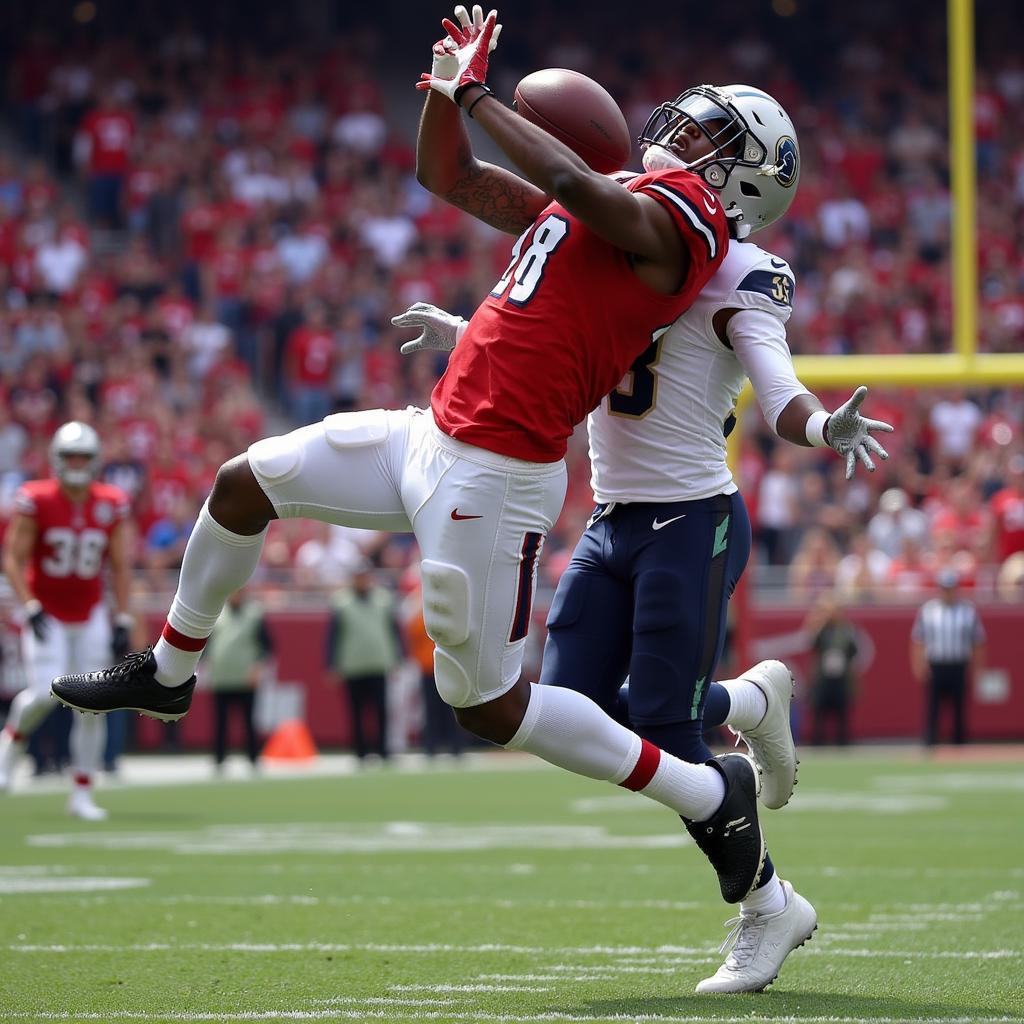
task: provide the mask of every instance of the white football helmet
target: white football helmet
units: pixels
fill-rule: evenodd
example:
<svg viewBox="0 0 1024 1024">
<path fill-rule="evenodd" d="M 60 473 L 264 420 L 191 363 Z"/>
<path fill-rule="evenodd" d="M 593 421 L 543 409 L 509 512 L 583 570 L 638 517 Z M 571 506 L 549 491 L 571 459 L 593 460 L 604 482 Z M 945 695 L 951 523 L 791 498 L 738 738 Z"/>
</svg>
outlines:
<svg viewBox="0 0 1024 1024">
<path fill-rule="evenodd" d="M 795 193 L 800 171 L 800 158 L 796 132 L 788 115 L 768 93 L 746 85 L 713 86 L 703 85 L 688 89 L 675 100 L 661 104 L 649 118 L 638 141 L 644 146 L 643 167 L 649 172 L 678 166 L 699 174 L 710 187 L 719 191 L 727 216 L 731 217 L 735 236 L 740 239 L 774 222 L 786 212 Z M 687 165 L 667 147 L 677 133 L 688 124 L 696 125 L 715 147 L 713 152 Z"/>
<path fill-rule="evenodd" d="M 76 487 L 86 486 L 98 477 L 101 467 L 99 434 L 88 424 L 78 421 L 71 421 L 61 426 L 55 433 L 50 445 L 50 464 L 58 479 L 69 486 Z M 71 467 L 67 465 L 66 456 L 89 456 L 89 463 L 84 467 Z"/>
</svg>

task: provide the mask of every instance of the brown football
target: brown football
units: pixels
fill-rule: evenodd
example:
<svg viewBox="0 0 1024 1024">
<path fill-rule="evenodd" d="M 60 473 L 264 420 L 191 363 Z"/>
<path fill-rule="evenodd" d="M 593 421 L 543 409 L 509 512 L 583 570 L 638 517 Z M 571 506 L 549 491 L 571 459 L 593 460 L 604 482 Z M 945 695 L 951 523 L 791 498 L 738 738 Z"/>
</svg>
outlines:
<svg viewBox="0 0 1024 1024">
<path fill-rule="evenodd" d="M 624 116 L 613 98 L 601 85 L 579 72 L 556 68 L 537 71 L 523 78 L 515 90 L 513 106 L 521 116 L 548 132 L 575 152 L 595 171 L 606 174 L 621 170 L 629 160 L 632 148 L 630 135 Z"/>
</svg>

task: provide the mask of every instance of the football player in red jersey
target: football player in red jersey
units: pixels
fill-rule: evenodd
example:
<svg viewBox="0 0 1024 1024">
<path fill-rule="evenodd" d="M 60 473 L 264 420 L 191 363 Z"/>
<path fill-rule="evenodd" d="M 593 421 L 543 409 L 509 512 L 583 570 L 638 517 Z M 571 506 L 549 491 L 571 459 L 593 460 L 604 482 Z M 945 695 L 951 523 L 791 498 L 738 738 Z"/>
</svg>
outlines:
<svg viewBox="0 0 1024 1024">
<path fill-rule="evenodd" d="M 26 739 L 56 706 L 49 696 L 49 684 L 56 673 L 82 670 L 113 655 L 120 657 L 127 653 L 132 622 L 128 609 L 130 582 L 130 546 L 129 499 L 122 490 L 96 480 L 100 467 L 100 443 L 94 428 L 76 421 L 64 424 L 54 435 L 49 452 L 54 478 L 25 482 L 15 496 L 15 514 L 4 537 L 3 569 L 23 609 L 22 646 L 29 685 L 15 697 L 0 739 L 0 789 L 7 789 Z M 103 820 L 107 813 L 93 802 L 92 785 L 105 738 L 105 721 L 99 717 L 76 713 L 71 736 L 73 787 L 67 810 L 73 815 L 88 820 Z M 112 609 L 104 601 L 102 571 L 105 565 L 110 569 Z"/>
<path fill-rule="evenodd" d="M 492 97 L 485 84 L 497 19 L 494 12 L 479 24 L 443 22 L 447 38 L 434 47 L 435 67 L 420 83 L 430 90 L 421 123 L 420 178 L 483 218 L 521 232 L 508 268 L 478 309 L 426 410 L 342 412 L 281 437 L 265 439 L 222 467 L 186 549 L 176 597 L 157 645 L 103 671 L 54 679 L 52 694 L 71 707 L 102 712 L 131 707 L 163 720 L 178 720 L 190 707 L 198 658 L 229 594 L 245 584 L 257 564 L 269 521 L 278 517 L 309 517 L 345 525 L 414 532 L 420 545 L 425 622 L 434 643 L 436 686 L 463 726 L 500 746 L 531 752 L 569 771 L 639 791 L 696 823 L 727 902 L 740 902 L 759 881 L 766 855 L 756 807 L 757 773 L 749 757 L 733 753 L 702 764 L 684 763 L 617 723 L 587 697 L 570 689 L 537 686 L 520 675 L 540 548 L 560 511 L 566 485 L 565 450 L 572 429 L 620 382 L 633 360 L 692 303 L 723 260 L 729 243 L 729 221 L 717 196 L 696 176 L 678 166 L 640 175 L 623 185 L 588 168 L 572 151 Z M 520 170 L 522 178 L 478 164 L 471 155 L 451 164 L 456 188 L 445 190 L 445 158 L 422 140 L 435 138 L 439 149 L 458 127 L 461 109 L 472 115 Z M 709 141 L 696 129 L 673 143 L 692 157 Z"/>
</svg>

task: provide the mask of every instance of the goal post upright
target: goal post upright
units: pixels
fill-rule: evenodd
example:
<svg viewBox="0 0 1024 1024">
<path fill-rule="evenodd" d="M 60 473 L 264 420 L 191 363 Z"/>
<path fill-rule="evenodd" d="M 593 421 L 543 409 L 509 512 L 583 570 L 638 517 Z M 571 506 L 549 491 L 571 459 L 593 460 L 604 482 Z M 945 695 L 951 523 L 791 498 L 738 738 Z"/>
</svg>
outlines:
<svg viewBox="0 0 1024 1024">
<path fill-rule="evenodd" d="M 942 387 L 992 387 L 1024 384 L 1024 353 L 978 353 L 978 301 L 975 150 L 974 101 L 974 0 L 947 0 L 947 42 L 952 223 L 951 250 L 953 321 L 951 352 L 936 354 L 906 355 L 797 356 L 794 361 L 799 378 L 810 388 L 853 388 L 862 384 L 919 389 Z M 741 662 L 749 661 L 749 587 L 742 582 L 736 593 L 736 638 Z M 728 463 L 736 473 L 741 450 L 743 417 L 754 396 L 748 383 L 736 401 L 736 426 L 728 440 Z"/>
</svg>

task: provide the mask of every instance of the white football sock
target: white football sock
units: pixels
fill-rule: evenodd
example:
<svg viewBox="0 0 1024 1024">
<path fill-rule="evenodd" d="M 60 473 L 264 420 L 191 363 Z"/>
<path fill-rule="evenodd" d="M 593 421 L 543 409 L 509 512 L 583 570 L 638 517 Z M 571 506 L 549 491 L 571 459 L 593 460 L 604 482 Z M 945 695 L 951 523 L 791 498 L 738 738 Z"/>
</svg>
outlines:
<svg viewBox="0 0 1024 1024">
<path fill-rule="evenodd" d="M 186 547 L 177 589 L 163 632 L 153 650 L 157 668 L 155 676 L 158 682 L 169 687 L 181 685 L 193 675 L 201 654 L 228 597 L 247 582 L 258 564 L 267 530 L 254 535 L 239 535 L 225 528 L 215 520 L 204 503 Z"/>
<path fill-rule="evenodd" d="M 730 726 L 739 731 L 755 728 L 761 721 L 767 711 L 767 699 L 760 687 L 748 680 L 741 678 L 719 682 L 730 695 L 730 709 L 725 721 Z"/>
<path fill-rule="evenodd" d="M 725 780 L 718 770 L 710 766 L 687 763 L 660 750 L 610 718 L 589 697 L 561 687 L 532 684 L 530 700 L 519 730 L 505 748 L 527 751 L 569 771 L 601 781 L 609 781 L 641 793 L 692 820 L 705 820 L 715 813 L 725 796 Z"/>
<path fill-rule="evenodd" d="M 776 872 L 767 884 L 750 892 L 740 905 L 741 912 L 755 912 L 759 914 L 774 914 L 784 909 L 786 905 L 785 891 Z"/>
<path fill-rule="evenodd" d="M 70 765 L 74 775 L 92 776 L 98 771 L 106 736 L 106 716 L 76 713 L 73 720 L 70 736 Z"/>
</svg>

